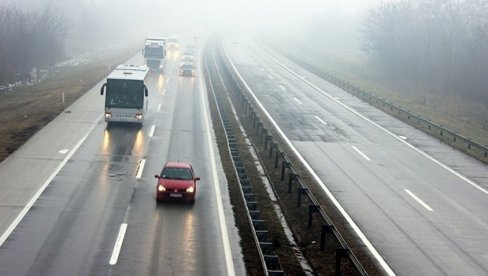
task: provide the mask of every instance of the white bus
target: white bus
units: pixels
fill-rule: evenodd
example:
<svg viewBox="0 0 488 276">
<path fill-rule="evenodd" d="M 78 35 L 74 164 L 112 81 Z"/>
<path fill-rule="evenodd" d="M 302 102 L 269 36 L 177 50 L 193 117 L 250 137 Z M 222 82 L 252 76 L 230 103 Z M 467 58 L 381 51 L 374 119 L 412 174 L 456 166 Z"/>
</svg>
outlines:
<svg viewBox="0 0 488 276">
<path fill-rule="evenodd" d="M 142 124 L 147 107 L 148 90 L 144 83 L 146 77 L 149 69 L 145 66 L 124 65 L 120 65 L 107 77 L 107 81 L 101 88 L 100 94 L 105 96 L 105 122 L 120 122 L 137 123 Z"/>
</svg>

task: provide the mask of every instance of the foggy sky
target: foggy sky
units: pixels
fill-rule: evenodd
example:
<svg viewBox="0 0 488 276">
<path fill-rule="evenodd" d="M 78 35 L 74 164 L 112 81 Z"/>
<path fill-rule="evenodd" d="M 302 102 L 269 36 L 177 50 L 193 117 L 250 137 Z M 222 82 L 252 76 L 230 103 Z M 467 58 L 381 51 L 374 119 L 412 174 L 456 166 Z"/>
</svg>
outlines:
<svg viewBox="0 0 488 276">
<path fill-rule="evenodd" d="M 69 23 L 70 32 L 67 37 L 75 39 L 77 35 L 83 35 L 94 36 L 96 31 L 100 32 L 98 40 L 117 41 L 122 39 L 139 40 L 147 36 L 157 36 L 175 34 L 194 34 L 203 35 L 231 28 L 239 30 L 252 31 L 267 31 L 279 33 L 302 32 L 314 22 L 318 25 L 328 25 L 323 28 L 336 33 L 354 31 L 357 20 L 367 9 L 371 5 L 381 0 L 227 0 L 70 0 L 0 0 L 0 5 L 14 5 L 22 9 L 31 10 L 41 10 L 47 6 L 57 10 L 60 15 Z M 336 27 L 340 29 L 331 30 Z M 352 25 L 346 28 L 342 27 Z"/>
</svg>

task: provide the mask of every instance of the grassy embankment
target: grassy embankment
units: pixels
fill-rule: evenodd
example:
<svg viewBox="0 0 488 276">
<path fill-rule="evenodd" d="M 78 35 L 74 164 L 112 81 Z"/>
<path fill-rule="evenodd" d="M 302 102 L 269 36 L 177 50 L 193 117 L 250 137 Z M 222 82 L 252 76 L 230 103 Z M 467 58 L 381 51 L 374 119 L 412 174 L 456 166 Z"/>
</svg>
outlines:
<svg viewBox="0 0 488 276">
<path fill-rule="evenodd" d="M 23 144 L 40 129 L 47 124 L 67 107 L 105 77 L 114 66 L 124 62 L 138 50 L 135 46 L 128 47 L 117 49 L 108 54 L 104 51 L 105 55 L 100 54 L 92 56 L 92 61 L 82 65 L 71 67 L 65 67 L 51 71 L 47 77 L 39 84 L 27 87 L 21 87 L 0 96 L 0 161 L 2 161 Z M 64 103 L 62 102 L 63 92 L 65 99 Z"/>
</svg>

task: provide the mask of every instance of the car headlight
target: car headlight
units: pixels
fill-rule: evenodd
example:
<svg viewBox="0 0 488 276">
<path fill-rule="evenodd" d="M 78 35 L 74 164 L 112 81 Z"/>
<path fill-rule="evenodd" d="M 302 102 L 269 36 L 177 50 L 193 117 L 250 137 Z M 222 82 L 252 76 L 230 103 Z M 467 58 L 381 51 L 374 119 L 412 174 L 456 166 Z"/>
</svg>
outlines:
<svg viewBox="0 0 488 276">
<path fill-rule="evenodd" d="M 164 186 L 162 185 L 158 185 L 158 191 L 162 192 L 166 190 Z"/>
<path fill-rule="evenodd" d="M 136 114 L 135 117 L 137 120 L 142 120 L 143 116 L 142 114 Z"/>
<path fill-rule="evenodd" d="M 105 118 L 108 119 L 110 119 L 112 116 L 112 114 L 108 112 L 105 113 Z"/>
<path fill-rule="evenodd" d="M 195 189 L 193 188 L 195 187 L 190 187 L 186 189 L 186 192 L 191 193 L 193 193 Z"/>
</svg>

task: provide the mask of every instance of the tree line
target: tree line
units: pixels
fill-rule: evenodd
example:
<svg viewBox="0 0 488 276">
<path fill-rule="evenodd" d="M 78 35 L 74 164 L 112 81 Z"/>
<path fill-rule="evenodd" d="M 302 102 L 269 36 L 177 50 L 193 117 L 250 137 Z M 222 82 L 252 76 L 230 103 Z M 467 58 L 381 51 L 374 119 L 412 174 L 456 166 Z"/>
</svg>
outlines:
<svg viewBox="0 0 488 276">
<path fill-rule="evenodd" d="M 380 66 L 387 75 L 392 78 L 401 78 L 434 91 L 464 97 L 470 100 L 483 102 L 488 105 L 488 2 L 484 0 L 399 0 L 391 2 L 383 2 L 371 9 L 365 19 L 361 28 L 361 33 L 363 38 L 362 49 L 370 60 Z"/>
<path fill-rule="evenodd" d="M 23 11 L 15 7 L 0 7 L 0 83 L 6 83 L 25 78 L 32 69 L 36 67 L 44 67 L 52 65 L 64 57 L 64 40 L 66 33 L 66 25 L 62 18 L 51 9 L 47 8 L 39 12 L 33 12 Z"/>
</svg>

